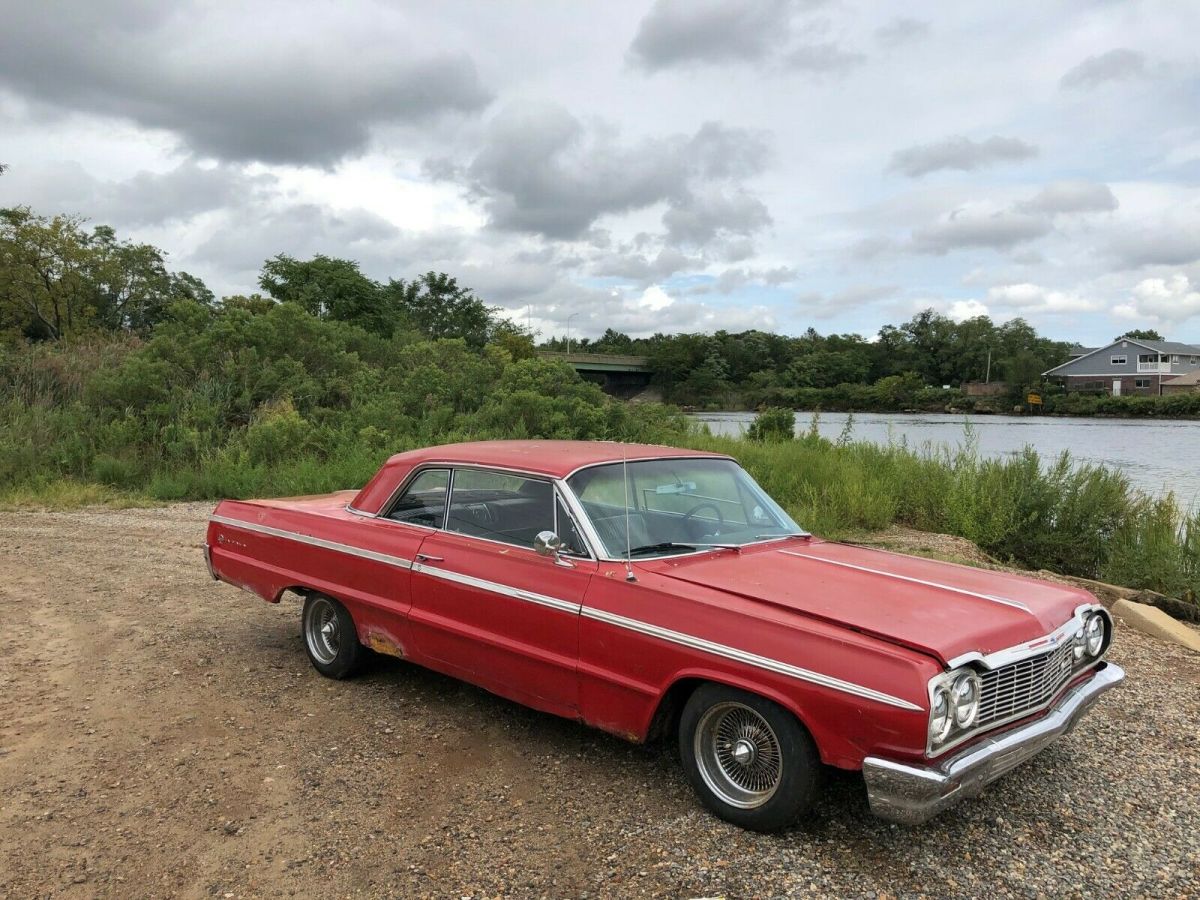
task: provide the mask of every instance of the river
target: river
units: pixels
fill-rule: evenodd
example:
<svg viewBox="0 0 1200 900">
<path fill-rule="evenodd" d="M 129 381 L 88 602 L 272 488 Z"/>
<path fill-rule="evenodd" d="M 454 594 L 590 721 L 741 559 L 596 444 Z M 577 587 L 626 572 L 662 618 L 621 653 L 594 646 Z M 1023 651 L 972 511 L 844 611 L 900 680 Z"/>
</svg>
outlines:
<svg viewBox="0 0 1200 900">
<path fill-rule="evenodd" d="M 882 444 L 906 442 L 909 447 L 918 450 L 927 445 L 959 446 L 965 440 L 965 422 L 971 422 L 981 455 L 997 457 L 1019 453 L 1025 446 L 1031 446 L 1045 458 L 1053 458 L 1066 449 L 1078 462 L 1102 464 L 1122 471 L 1136 488 L 1154 496 L 1171 490 L 1184 508 L 1198 504 L 1200 493 L 1200 420 L 1068 418 L 1027 416 L 975 416 L 911 413 L 854 413 L 852 439 Z M 696 413 L 693 418 L 706 424 L 714 434 L 736 436 L 742 434 L 754 418 L 754 412 Z M 846 427 L 847 413 L 821 413 L 818 431 L 827 438 L 836 441 Z M 796 431 L 805 432 L 810 426 L 812 413 L 796 412 Z"/>
</svg>

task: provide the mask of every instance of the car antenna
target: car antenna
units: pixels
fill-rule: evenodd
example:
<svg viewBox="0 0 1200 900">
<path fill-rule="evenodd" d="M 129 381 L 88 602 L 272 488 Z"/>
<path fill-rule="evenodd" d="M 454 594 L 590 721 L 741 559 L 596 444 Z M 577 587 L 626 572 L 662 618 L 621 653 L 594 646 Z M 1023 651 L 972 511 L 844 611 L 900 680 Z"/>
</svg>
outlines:
<svg viewBox="0 0 1200 900">
<path fill-rule="evenodd" d="M 630 531 L 630 496 L 627 463 L 627 448 L 622 441 L 622 455 L 623 481 L 625 500 L 625 525 L 626 547 L 627 552 L 625 557 L 627 582 L 636 582 L 637 578 L 632 568 L 631 559 L 632 555 Z"/>
</svg>

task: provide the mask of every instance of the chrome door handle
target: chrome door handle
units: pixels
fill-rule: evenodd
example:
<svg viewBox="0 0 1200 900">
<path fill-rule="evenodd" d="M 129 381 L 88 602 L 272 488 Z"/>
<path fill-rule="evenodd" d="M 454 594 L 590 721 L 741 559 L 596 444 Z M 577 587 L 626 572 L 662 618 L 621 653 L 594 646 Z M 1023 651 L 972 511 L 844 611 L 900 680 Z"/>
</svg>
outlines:
<svg viewBox="0 0 1200 900">
<path fill-rule="evenodd" d="M 422 562 L 437 561 L 439 562 L 444 561 L 444 557 L 430 555 L 421 553 L 417 553 L 415 557 L 417 561 Z"/>
</svg>

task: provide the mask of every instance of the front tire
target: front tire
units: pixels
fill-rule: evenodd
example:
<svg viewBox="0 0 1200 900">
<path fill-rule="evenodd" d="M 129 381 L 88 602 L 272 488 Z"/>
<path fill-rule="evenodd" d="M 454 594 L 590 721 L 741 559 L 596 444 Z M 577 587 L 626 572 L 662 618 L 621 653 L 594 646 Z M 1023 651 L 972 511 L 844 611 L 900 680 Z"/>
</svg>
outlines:
<svg viewBox="0 0 1200 900">
<path fill-rule="evenodd" d="M 770 700 L 723 685 L 711 683 L 696 688 L 683 709 L 679 730 L 679 747 L 686 775 L 704 806 L 720 817 L 745 829 L 770 832 L 790 825 L 810 810 L 820 788 L 821 762 L 812 738 L 795 716 Z"/>
<path fill-rule="evenodd" d="M 313 593 L 307 596 L 303 607 L 301 632 L 309 659 L 316 670 L 325 676 L 334 679 L 343 679 L 353 674 L 360 664 L 364 655 L 364 649 L 358 640 L 356 628 L 350 613 L 341 603 L 327 596 Z"/>
</svg>

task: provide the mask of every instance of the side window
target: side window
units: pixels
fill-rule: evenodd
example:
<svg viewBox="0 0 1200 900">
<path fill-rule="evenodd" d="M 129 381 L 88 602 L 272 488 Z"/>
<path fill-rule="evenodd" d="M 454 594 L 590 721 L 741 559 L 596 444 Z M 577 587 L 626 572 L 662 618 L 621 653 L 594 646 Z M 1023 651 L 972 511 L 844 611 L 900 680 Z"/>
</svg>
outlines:
<svg viewBox="0 0 1200 900">
<path fill-rule="evenodd" d="M 418 474 L 410 483 L 386 517 L 401 522 L 436 528 L 441 528 L 444 522 L 449 475 L 449 469 L 428 469 Z"/>
<path fill-rule="evenodd" d="M 446 529 L 450 531 L 532 549 L 535 536 L 542 531 L 554 529 L 554 500 L 553 488 L 550 482 L 497 472 L 469 469 L 456 469 L 454 477 Z"/>
<path fill-rule="evenodd" d="M 556 500 L 556 514 L 555 531 L 563 543 L 562 552 L 570 555 L 587 556 L 586 545 L 577 529 L 573 519 L 560 500 Z"/>
</svg>

